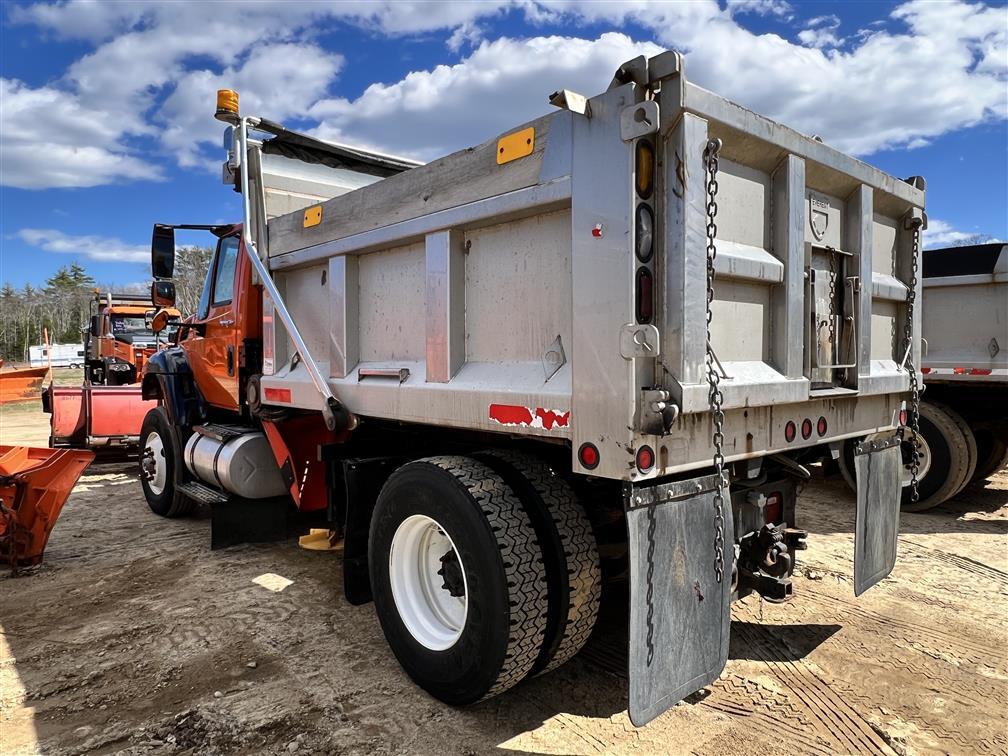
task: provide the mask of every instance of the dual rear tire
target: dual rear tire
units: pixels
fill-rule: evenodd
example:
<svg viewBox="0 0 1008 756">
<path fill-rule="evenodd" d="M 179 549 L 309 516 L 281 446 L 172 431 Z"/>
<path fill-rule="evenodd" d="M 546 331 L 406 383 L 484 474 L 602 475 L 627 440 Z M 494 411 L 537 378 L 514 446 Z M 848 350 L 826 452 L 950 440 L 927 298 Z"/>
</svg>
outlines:
<svg viewBox="0 0 1008 756">
<path fill-rule="evenodd" d="M 979 458 L 977 441 L 967 422 L 955 411 L 942 403 L 921 401 L 919 425 L 920 451 L 918 479 L 918 501 L 912 501 L 910 482 L 910 441 L 903 442 L 902 492 L 901 509 L 906 512 L 919 512 L 931 509 L 960 493 L 975 476 Z M 845 443 L 840 460 L 840 470 L 850 486 L 856 490 L 853 453 L 856 440 L 850 440 Z"/>
<path fill-rule="evenodd" d="M 528 676 L 559 666 L 580 650 L 594 626 L 600 595 L 600 569 L 591 525 L 569 487 L 540 460 L 510 452 L 489 452 L 471 457 L 447 456 L 419 460 L 400 467 L 383 486 L 372 518 L 369 541 L 369 563 L 373 595 L 379 620 L 391 649 L 408 675 L 430 694 L 450 704 L 465 705 L 501 693 Z"/>
</svg>

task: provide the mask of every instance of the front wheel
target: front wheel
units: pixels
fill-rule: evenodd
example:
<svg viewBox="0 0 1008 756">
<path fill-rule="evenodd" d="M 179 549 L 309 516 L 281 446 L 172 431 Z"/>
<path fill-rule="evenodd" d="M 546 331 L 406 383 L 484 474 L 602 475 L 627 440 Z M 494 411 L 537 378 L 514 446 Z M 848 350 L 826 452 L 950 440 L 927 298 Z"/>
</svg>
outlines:
<svg viewBox="0 0 1008 756">
<path fill-rule="evenodd" d="M 505 691 L 525 677 L 533 668 L 544 643 L 548 609 L 547 586 L 540 547 L 533 527 L 520 502 L 502 478 L 481 461 L 463 457 L 434 457 L 406 464 L 389 477 L 378 498 L 370 527 L 369 562 L 373 597 L 381 626 L 391 649 L 408 675 L 425 690 L 446 703 L 462 706 Z"/>
<path fill-rule="evenodd" d="M 140 480 L 146 501 L 153 512 L 161 516 L 172 518 L 183 516 L 192 510 L 193 502 L 178 491 L 182 461 L 181 448 L 177 435 L 162 406 L 148 411 L 141 426 L 140 437 L 141 447 L 139 461 Z"/>
</svg>

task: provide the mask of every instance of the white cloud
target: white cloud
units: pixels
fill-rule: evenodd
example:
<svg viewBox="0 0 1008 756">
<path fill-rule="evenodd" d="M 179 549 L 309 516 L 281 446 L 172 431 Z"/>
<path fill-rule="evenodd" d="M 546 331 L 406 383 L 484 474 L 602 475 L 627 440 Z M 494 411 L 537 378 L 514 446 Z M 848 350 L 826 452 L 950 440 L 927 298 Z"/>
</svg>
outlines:
<svg viewBox="0 0 1008 756">
<path fill-rule="evenodd" d="M 837 16 L 830 14 L 809 19 L 805 24 L 805 28 L 797 35 L 800 41 L 807 46 L 819 48 L 838 47 L 844 41 L 836 35 L 836 31 L 840 25 L 840 20 Z"/>
<path fill-rule="evenodd" d="M 17 236 L 29 245 L 51 252 L 79 255 L 89 259 L 105 262 L 118 262 L 147 263 L 150 259 L 150 246 L 128 244 L 118 239 L 92 235 L 74 236 L 55 229 L 46 229 L 24 228 L 17 231 Z"/>
<path fill-rule="evenodd" d="M 181 76 L 175 88 L 158 111 L 158 119 L 166 125 L 160 136 L 162 144 L 171 151 L 182 166 L 200 165 L 199 142 L 219 144 L 223 126 L 212 117 L 216 93 L 219 88 L 233 88 L 240 93 L 243 112 L 260 113 L 276 121 L 303 116 L 318 99 L 320 82 L 328 83 L 334 80 L 343 63 L 342 56 L 326 52 L 313 44 L 281 43 L 255 47 L 246 60 L 236 67 L 228 67 L 218 75 L 205 70 L 191 71 Z"/>
<path fill-rule="evenodd" d="M 222 6 L 204 1 L 97 3 L 81 1 L 16 7 L 9 17 L 95 46 L 57 81 L 36 89 L 10 81 L 4 109 L 4 183 L 20 186 L 83 186 L 156 176 L 148 157 L 128 148 L 137 136 L 151 137 L 167 156 L 184 165 L 207 165 L 208 145 L 217 146 L 220 131 L 209 115 L 215 87 L 240 86 L 245 111 L 277 119 L 316 120 L 321 134 L 428 159 L 477 142 L 549 109 L 544 100 L 553 89 L 567 87 L 592 95 L 604 89 L 618 64 L 642 51 L 652 54 L 659 46 L 684 50 L 688 79 L 849 152 L 866 155 L 884 148 L 921 146 L 949 131 L 1008 116 L 1008 26 L 1004 9 L 963 2 L 908 2 L 895 8 L 888 27 L 867 27 L 840 47 L 834 18 L 815 19 L 791 41 L 775 34 L 754 34 L 739 23 L 748 12 L 785 18 L 794 11 L 784 0 L 733 0 L 722 8 L 716 0 L 656 4 L 638 0 L 505 0 L 476 3 L 436 2 L 239 2 Z M 479 43 L 460 63 L 413 71 L 399 81 L 373 84 L 355 99 L 333 97 L 332 90 L 343 59 L 317 45 L 315 31 L 336 19 L 388 37 L 446 30 L 446 44 L 455 51 Z M 515 8 L 531 23 L 557 22 L 572 30 L 568 35 L 482 41 L 481 21 Z M 654 40 L 635 40 L 617 31 L 587 40 L 574 35 L 588 24 L 618 28 L 630 22 Z M 45 126 L 55 99 L 67 131 Z M 10 121 L 8 102 L 14 102 L 17 119 Z"/>
<path fill-rule="evenodd" d="M 923 234 L 923 248 L 935 248 L 954 247 L 975 244 L 979 244 L 1002 241 L 992 236 L 973 232 L 966 232 L 955 229 L 950 223 L 937 219 L 928 219 L 928 227 Z"/>
<path fill-rule="evenodd" d="M 125 179 L 156 179 L 161 177 L 160 169 L 146 163 L 121 142 L 121 133 L 113 115 L 102 110 L 84 106 L 78 98 L 51 87 L 32 88 L 16 80 L 0 79 L 0 132 L 0 177 L 5 185 L 30 189 L 61 187 L 95 186 Z"/>
<path fill-rule="evenodd" d="M 312 117 L 321 121 L 320 137 L 347 141 L 423 159 L 432 159 L 464 146 L 478 143 L 508 128 L 549 111 L 547 96 L 561 87 L 592 94 L 603 89 L 620 63 L 641 54 L 654 55 L 662 49 L 651 43 L 636 43 L 624 34 L 608 33 L 593 41 L 564 37 L 539 37 L 523 40 L 505 38 L 483 43 L 460 64 L 414 72 L 393 85 L 373 84 L 356 100 L 337 98 L 319 102 L 311 111 Z"/>
</svg>

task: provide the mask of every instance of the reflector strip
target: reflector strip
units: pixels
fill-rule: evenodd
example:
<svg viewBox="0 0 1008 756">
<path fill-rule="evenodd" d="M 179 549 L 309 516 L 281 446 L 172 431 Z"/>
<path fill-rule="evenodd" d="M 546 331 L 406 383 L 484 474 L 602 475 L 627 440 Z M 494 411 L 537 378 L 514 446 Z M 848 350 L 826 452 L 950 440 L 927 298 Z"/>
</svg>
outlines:
<svg viewBox="0 0 1008 756">
<path fill-rule="evenodd" d="M 531 408 L 518 405 L 490 404 L 489 409 L 489 418 L 502 425 L 540 428 L 551 431 L 554 427 L 569 427 L 570 412 L 541 408 Z"/>
<path fill-rule="evenodd" d="M 292 399 L 290 389 L 266 387 L 263 391 L 264 400 L 268 402 L 272 402 L 291 403 Z"/>
</svg>

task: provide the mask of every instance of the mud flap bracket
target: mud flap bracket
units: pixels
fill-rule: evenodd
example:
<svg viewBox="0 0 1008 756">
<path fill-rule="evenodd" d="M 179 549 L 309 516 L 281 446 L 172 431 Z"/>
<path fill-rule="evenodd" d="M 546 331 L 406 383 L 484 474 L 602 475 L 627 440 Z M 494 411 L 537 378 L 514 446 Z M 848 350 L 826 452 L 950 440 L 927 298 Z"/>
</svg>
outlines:
<svg viewBox="0 0 1008 756">
<path fill-rule="evenodd" d="M 635 726 L 644 725 L 686 696 L 716 680 L 727 662 L 730 629 L 730 603 L 734 525 L 728 495 L 724 496 L 724 531 L 727 542 L 723 582 L 715 580 L 715 528 L 714 495 L 718 477 L 710 476 L 646 487 L 627 485 L 624 490 L 630 564 L 629 671 L 629 716 Z"/>
<path fill-rule="evenodd" d="M 854 459 L 857 482 L 857 500 L 855 530 L 854 590 L 857 597 L 889 575 L 895 565 L 901 496 L 900 468 L 902 460 L 899 437 L 894 434 L 891 439 L 864 441 L 855 446 Z"/>
</svg>

